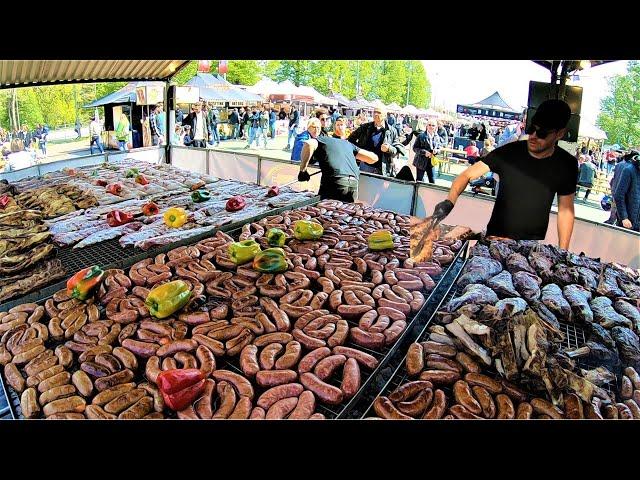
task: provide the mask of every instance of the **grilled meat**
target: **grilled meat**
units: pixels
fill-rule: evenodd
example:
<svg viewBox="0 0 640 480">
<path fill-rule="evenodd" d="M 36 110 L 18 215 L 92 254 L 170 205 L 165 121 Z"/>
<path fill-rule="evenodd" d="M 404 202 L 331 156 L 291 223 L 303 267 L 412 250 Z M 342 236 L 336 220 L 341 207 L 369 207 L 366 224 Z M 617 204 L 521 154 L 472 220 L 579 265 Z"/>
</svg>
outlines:
<svg viewBox="0 0 640 480">
<path fill-rule="evenodd" d="M 487 280 L 486 285 L 496 292 L 500 298 L 510 297 L 519 297 L 520 295 L 516 290 L 513 283 L 511 274 L 505 270 Z"/>
<path fill-rule="evenodd" d="M 606 297 L 596 297 L 590 302 L 590 306 L 594 314 L 594 320 L 605 328 L 610 328 L 617 326 L 632 328 L 632 321 L 617 313 L 613 307 L 610 299 Z"/>
<path fill-rule="evenodd" d="M 535 274 L 535 270 L 531 266 L 527 260 L 522 254 L 518 253 L 512 253 L 506 260 L 507 269 L 513 274 L 519 271 L 523 271 Z"/>
<path fill-rule="evenodd" d="M 617 326 L 611 329 L 612 336 L 616 343 L 621 358 L 624 364 L 632 367 L 639 371 L 640 367 L 640 339 L 633 331 L 628 328 Z"/>
<path fill-rule="evenodd" d="M 465 266 L 457 283 L 459 287 L 466 287 L 467 285 L 481 283 L 494 276 L 502 270 L 502 265 L 496 260 L 484 257 L 472 257 Z"/>
<path fill-rule="evenodd" d="M 543 287 L 541 291 L 541 301 L 557 316 L 566 321 L 571 322 L 573 321 L 572 316 L 571 306 L 563 296 L 560 288 L 558 285 L 551 283 Z"/>
<path fill-rule="evenodd" d="M 605 267 L 603 271 L 600 276 L 599 281 L 597 288 L 597 294 L 611 298 L 626 296 L 624 292 L 618 288 L 618 284 L 616 271 L 610 268 Z"/>
<path fill-rule="evenodd" d="M 575 284 L 564 286 L 563 295 L 570 305 L 571 307 L 574 319 L 575 319 L 583 323 L 589 323 L 593 322 L 594 316 L 589 304 L 589 302 L 592 298 L 591 292 L 579 285 Z"/>
<path fill-rule="evenodd" d="M 478 305 L 481 304 L 493 304 L 497 302 L 498 298 L 494 291 L 485 285 L 472 283 L 466 286 L 460 296 L 450 300 L 448 307 L 448 312 L 453 312 L 462 306 L 470 303 Z"/>
<path fill-rule="evenodd" d="M 542 281 L 537 275 L 524 271 L 520 271 L 513 274 L 513 282 L 516 289 L 520 294 L 523 297 L 530 302 L 539 298 L 541 293 L 540 288 Z"/>
</svg>

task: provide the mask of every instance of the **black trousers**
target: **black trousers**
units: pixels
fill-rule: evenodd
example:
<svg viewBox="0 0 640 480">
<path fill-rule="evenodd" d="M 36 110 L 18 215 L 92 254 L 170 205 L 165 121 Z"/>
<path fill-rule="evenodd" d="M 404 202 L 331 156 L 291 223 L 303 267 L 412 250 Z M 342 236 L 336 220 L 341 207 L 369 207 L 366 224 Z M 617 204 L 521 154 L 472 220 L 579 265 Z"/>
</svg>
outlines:
<svg viewBox="0 0 640 480">
<path fill-rule="evenodd" d="M 426 170 L 423 170 L 419 168 L 416 168 L 417 173 L 416 176 L 416 180 L 419 181 L 423 181 L 424 175 L 426 171 L 427 174 L 429 183 L 435 183 L 434 178 L 433 172 L 433 168 L 432 166 L 428 166 Z"/>
<path fill-rule="evenodd" d="M 358 179 L 350 176 L 351 177 L 335 177 L 327 179 L 323 178 L 318 193 L 322 200 L 329 199 L 352 203 L 358 198 Z"/>
<path fill-rule="evenodd" d="M 206 141 L 204 140 L 193 140 L 193 142 L 191 146 L 196 147 L 202 148 L 206 148 Z"/>
</svg>

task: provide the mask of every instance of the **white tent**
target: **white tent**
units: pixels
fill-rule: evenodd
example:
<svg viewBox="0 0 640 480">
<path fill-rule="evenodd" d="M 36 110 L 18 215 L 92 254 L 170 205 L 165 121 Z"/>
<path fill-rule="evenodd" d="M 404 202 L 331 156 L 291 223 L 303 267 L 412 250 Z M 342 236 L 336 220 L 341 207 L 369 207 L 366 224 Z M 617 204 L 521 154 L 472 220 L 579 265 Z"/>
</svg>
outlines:
<svg viewBox="0 0 640 480">
<path fill-rule="evenodd" d="M 416 115 L 420 114 L 420 111 L 414 106 L 409 104 L 402 109 L 402 113 L 412 115 Z"/>
<path fill-rule="evenodd" d="M 580 123 L 578 136 L 581 137 L 590 138 L 596 140 L 605 140 L 608 138 L 606 132 L 595 126 L 583 120 Z"/>
<path fill-rule="evenodd" d="M 279 89 L 279 84 L 267 77 L 263 77 L 254 85 L 246 88 L 247 91 L 267 97 Z"/>
<path fill-rule="evenodd" d="M 387 110 L 391 112 L 400 112 L 402 111 L 402 107 L 396 103 L 395 102 L 388 105 L 387 106 Z"/>
<path fill-rule="evenodd" d="M 332 98 L 327 97 L 319 92 L 314 88 L 310 86 L 298 86 L 298 91 L 302 94 L 312 97 L 316 103 L 323 105 L 331 105 L 336 106 L 338 103 L 338 101 Z"/>
<path fill-rule="evenodd" d="M 376 99 L 372 101 L 371 104 L 373 107 L 374 108 L 381 108 L 385 110 L 387 110 L 387 106 L 379 99 Z"/>
</svg>

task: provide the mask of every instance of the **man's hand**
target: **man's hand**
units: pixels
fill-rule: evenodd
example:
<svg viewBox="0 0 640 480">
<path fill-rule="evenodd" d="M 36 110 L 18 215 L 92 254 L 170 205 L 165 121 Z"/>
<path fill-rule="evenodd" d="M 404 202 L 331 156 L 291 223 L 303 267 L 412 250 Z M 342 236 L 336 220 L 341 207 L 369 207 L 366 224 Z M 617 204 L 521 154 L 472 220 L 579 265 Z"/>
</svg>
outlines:
<svg viewBox="0 0 640 480">
<path fill-rule="evenodd" d="M 623 227 L 628 228 L 626 229 L 631 229 L 632 227 L 632 223 L 629 219 L 625 219 L 621 221 L 623 222 L 622 223 Z"/>
<path fill-rule="evenodd" d="M 435 207 L 432 216 L 440 220 L 444 219 L 451 212 L 455 205 L 449 200 L 444 200 L 438 203 Z"/>
<path fill-rule="evenodd" d="M 309 181 L 310 180 L 310 176 L 307 171 L 300 171 L 297 178 L 298 178 L 298 181 L 305 182 Z"/>
<path fill-rule="evenodd" d="M 388 152 L 389 148 L 389 145 L 387 143 L 383 143 L 381 146 L 381 151 L 384 152 Z"/>
</svg>

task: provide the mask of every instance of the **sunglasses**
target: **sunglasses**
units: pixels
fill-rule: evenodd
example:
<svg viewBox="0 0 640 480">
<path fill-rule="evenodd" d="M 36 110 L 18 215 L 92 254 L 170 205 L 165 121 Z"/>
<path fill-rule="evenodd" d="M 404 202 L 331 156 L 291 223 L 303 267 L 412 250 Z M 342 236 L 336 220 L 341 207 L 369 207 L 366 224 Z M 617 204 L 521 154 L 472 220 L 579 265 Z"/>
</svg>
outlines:
<svg viewBox="0 0 640 480">
<path fill-rule="evenodd" d="M 525 131 L 526 134 L 530 135 L 534 133 L 535 132 L 537 138 L 541 139 L 545 139 L 551 132 L 558 131 L 555 129 L 547 129 L 535 126 L 532 123 Z"/>
<path fill-rule="evenodd" d="M 327 117 L 322 117 L 321 116 L 320 121 L 325 121 L 329 118 Z"/>
</svg>

